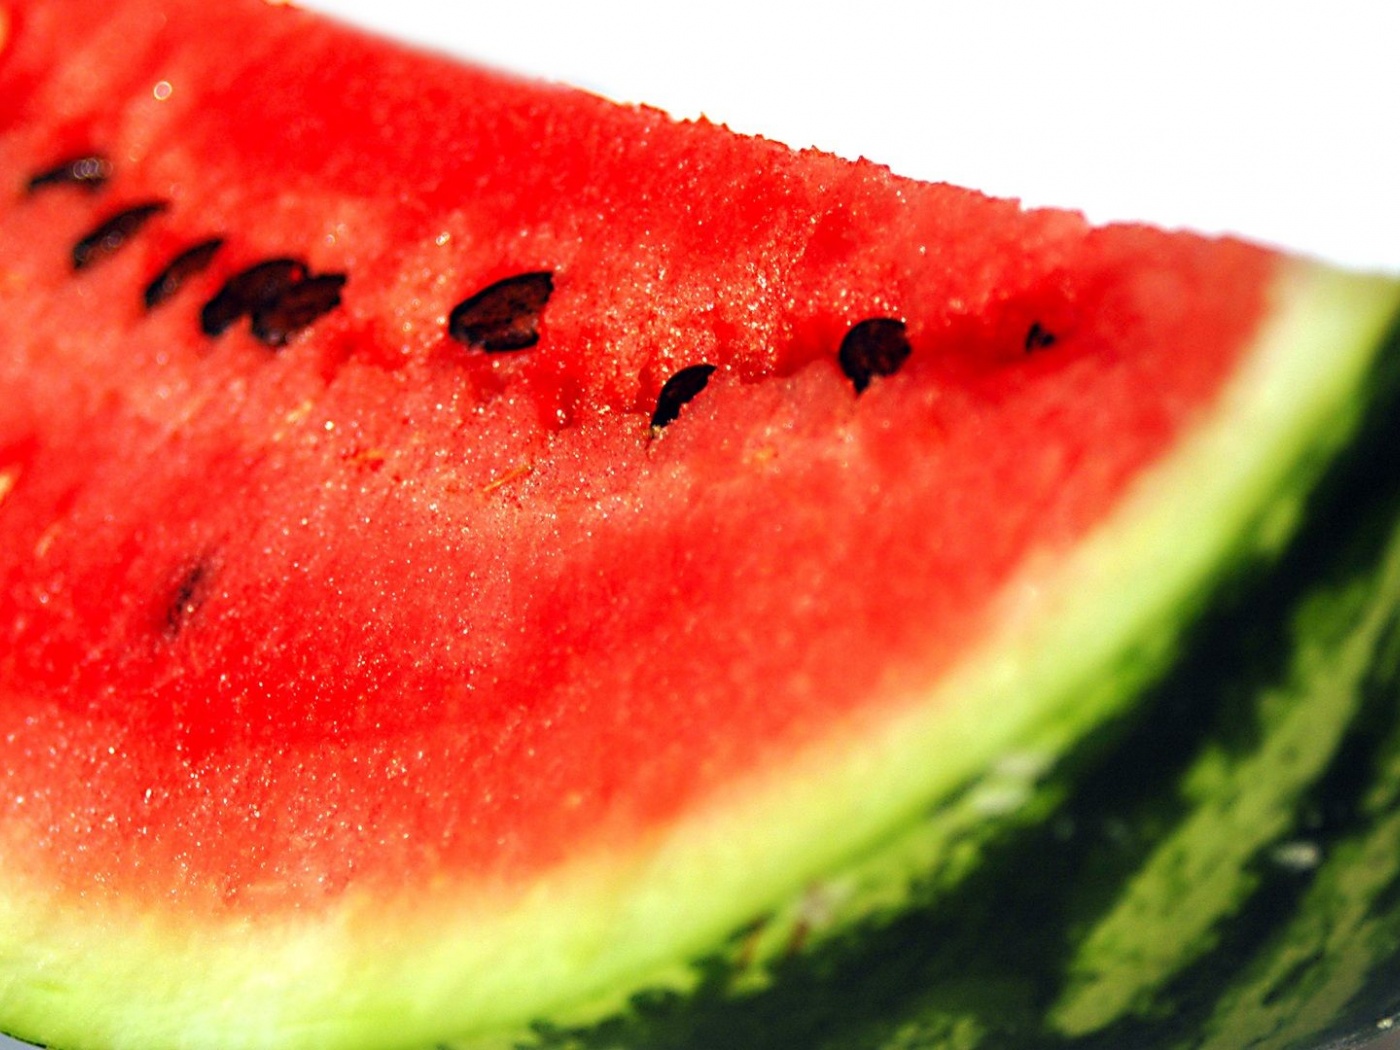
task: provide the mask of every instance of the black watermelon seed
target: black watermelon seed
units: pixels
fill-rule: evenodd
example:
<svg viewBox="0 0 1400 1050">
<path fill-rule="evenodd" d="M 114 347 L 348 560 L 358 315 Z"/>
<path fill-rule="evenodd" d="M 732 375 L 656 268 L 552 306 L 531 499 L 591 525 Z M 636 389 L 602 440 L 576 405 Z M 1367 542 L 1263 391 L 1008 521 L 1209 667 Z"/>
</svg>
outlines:
<svg viewBox="0 0 1400 1050">
<path fill-rule="evenodd" d="M 282 291 L 275 300 L 256 309 L 252 318 L 252 332 L 255 338 L 274 349 L 283 347 L 289 338 L 341 304 L 340 293 L 348 278 L 343 274 L 320 274 L 294 284 Z"/>
<path fill-rule="evenodd" d="M 887 376 L 896 373 L 912 351 L 906 337 L 904 322 L 889 318 L 870 318 L 857 323 L 848 331 L 841 344 L 838 357 L 842 370 L 852 381 L 857 394 L 864 392 L 874 376 Z"/>
<path fill-rule="evenodd" d="M 697 364 L 682 369 L 669 378 L 663 386 L 658 397 L 656 408 L 651 418 L 651 427 L 655 429 L 663 428 L 676 419 L 682 407 L 691 400 L 706 387 L 716 366 L 708 364 Z"/>
<path fill-rule="evenodd" d="M 113 254 L 122 247 L 155 215 L 165 210 L 169 206 L 164 202 L 149 202 L 123 210 L 110 217 L 78 241 L 71 250 L 73 270 L 82 270 Z"/>
<path fill-rule="evenodd" d="M 144 303 L 148 311 L 175 295 L 187 280 L 205 270 L 224 243 L 222 238 L 212 238 L 188 248 L 176 256 L 147 286 L 144 293 Z"/>
<path fill-rule="evenodd" d="M 166 637 L 172 638 L 179 634 L 204 601 L 211 569 L 207 562 L 201 561 L 190 567 L 176 583 L 167 602 L 163 627 Z"/>
<path fill-rule="evenodd" d="M 553 273 L 545 271 L 520 274 L 492 284 L 456 306 L 449 317 L 449 335 L 463 344 L 491 352 L 513 351 L 529 348 L 538 342 L 537 326 L 539 317 L 553 290 Z"/>
<path fill-rule="evenodd" d="M 1033 322 L 1028 330 L 1024 343 L 1024 349 L 1028 352 L 1032 352 L 1052 346 L 1056 343 L 1056 336 L 1051 332 L 1043 328 L 1039 322 Z"/>
<path fill-rule="evenodd" d="M 27 182 L 27 191 L 31 194 L 43 188 L 62 185 L 75 185 L 92 192 L 102 187 L 111 175 L 112 164 L 102 155 L 87 155 L 70 158 L 32 176 Z"/>
<path fill-rule="evenodd" d="M 208 336 L 220 336 L 244 315 L 252 315 L 276 302 L 282 293 L 306 277 L 307 267 L 303 262 L 289 258 L 274 258 L 254 265 L 230 277 L 215 296 L 205 304 L 201 312 L 201 329 Z"/>
</svg>

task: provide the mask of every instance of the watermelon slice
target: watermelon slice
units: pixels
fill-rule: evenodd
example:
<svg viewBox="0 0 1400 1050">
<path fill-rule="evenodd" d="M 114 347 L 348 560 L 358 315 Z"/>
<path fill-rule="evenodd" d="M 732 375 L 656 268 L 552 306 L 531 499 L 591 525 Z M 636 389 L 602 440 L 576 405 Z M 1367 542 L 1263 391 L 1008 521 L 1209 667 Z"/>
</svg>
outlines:
<svg viewBox="0 0 1400 1050">
<path fill-rule="evenodd" d="M 1229 240 L 1110 226 L 889 173 L 405 51 L 286 8 L 171 0 L 0 0 L 0 745 L 0 1028 L 59 1047 L 789 1047 L 1286 1045 L 1371 1024 L 1397 1005 L 1396 794 L 1400 475 L 1384 426 L 1395 405 L 1397 287 Z"/>
</svg>

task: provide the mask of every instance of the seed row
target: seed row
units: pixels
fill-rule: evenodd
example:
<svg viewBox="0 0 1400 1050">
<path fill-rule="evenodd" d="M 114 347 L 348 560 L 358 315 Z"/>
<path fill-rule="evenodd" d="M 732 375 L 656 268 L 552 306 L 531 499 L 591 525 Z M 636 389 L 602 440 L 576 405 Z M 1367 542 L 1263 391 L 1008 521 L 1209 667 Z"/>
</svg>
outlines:
<svg viewBox="0 0 1400 1050">
<path fill-rule="evenodd" d="M 265 259 L 230 276 L 200 310 L 200 326 L 204 334 L 217 338 L 246 316 L 252 335 L 269 349 L 280 350 L 293 336 L 341 305 L 346 273 L 313 274 L 304 260 L 288 257 Z M 541 316 L 555 288 L 553 271 L 535 271 L 510 276 L 488 285 L 455 306 L 448 317 L 447 335 L 465 346 L 490 354 L 527 350 L 539 342 Z M 904 321 L 895 318 L 871 317 L 854 324 L 845 334 L 836 357 L 858 396 L 877 378 L 895 374 L 912 353 Z M 83 271 L 122 249 L 156 216 L 169 209 L 168 201 L 147 201 L 111 214 L 74 244 L 70 257 L 74 271 Z M 192 279 L 206 270 L 225 243 L 223 236 L 204 239 L 179 252 L 144 289 L 143 302 L 148 312 L 171 299 Z M 114 165 L 100 153 L 68 157 L 32 175 L 24 186 L 28 194 L 67 184 L 94 193 L 110 180 Z M 679 369 L 662 387 L 650 423 L 656 433 L 678 418 L 681 408 L 705 389 L 716 367 L 703 362 Z M 1053 347 L 1057 337 L 1035 321 L 1023 339 L 1027 354 Z"/>
</svg>

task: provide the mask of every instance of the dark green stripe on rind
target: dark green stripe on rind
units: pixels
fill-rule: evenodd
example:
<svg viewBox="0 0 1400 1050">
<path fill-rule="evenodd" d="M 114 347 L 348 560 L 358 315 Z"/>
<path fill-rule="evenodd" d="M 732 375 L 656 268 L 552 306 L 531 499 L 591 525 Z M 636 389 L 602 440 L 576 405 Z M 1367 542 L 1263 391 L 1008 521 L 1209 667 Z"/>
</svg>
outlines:
<svg viewBox="0 0 1400 1050">
<path fill-rule="evenodd" d="M 1309 500 L 1301 528 L 1278 560 L 1237 567 L 1221 596 L 1185 635 L 1169 676 L 1146 691 L 1130 720 L 1102 728 L 1037 779 L 1032 819 L 961 825 L 959 865 L 939 867 L 901 903 L 759 966 L 750 948 L 762 929 L 741 930 L 725 950 L 697 964 L 694 990 L 641 993 L 627 1010 L 593 1025 L 540 1024 L 517 1045 L 535 1050 L 734 1048 L 738 1050 L 1122 1050 L 1300 1048 L 1343 1033 L 1375 1033 L 1375 1023 L 1400 1006 L 1400 659 L 1400 442 L 1395 436 L 1400 339 L 1391 336 L 1367 388 L 1373 396 L 1358 433 Z"/>
</svg>

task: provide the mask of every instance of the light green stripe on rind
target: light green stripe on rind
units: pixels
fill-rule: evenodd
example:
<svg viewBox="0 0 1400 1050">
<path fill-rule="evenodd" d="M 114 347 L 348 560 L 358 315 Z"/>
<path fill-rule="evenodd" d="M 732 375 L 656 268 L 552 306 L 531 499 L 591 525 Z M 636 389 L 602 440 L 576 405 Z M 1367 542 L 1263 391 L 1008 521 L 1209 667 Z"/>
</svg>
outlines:
<svg viewBox="0 0 1400 1050">
<path fill-rule="evenodd" d="M 984 1027 L 975 1018 L 950 1016 L 946 1018 L 908 1023 L 898 1029 L 880 1050 L 988 1050 L 996 1044 L 990 1041 Z"/>
<path fill-rule="evenodd" d="M 1182 787 L 1189 814 L 1159 843 L 1106 915 L 1083 938 L 1070 968 L 1069 987 L 1051 1013 L 1052 1026 L 1065 1035 L 1079 1036 L 1105 1028 L 1131 1014 L 1156 1009 L 1155 996 L 1169 980 L 1216 947 L 1222 923 L 1237 913 L 1260 883 L 1261 873 L 1250 863 L 1295 828 L 1301 798 L 1328 766 L 1355 715 L 1400 601 L 1400 535 L 1398 531 L 1375 573 L 1309 598 L 1294 618 L 1292 659 L 1287 680 L 1262 692 L 1255 708 L 1260 744 L 1252 751 L 1239 755 L 1217 740 L 1208 745 L 1185 775 Z"/>
<path fill-rule="evenodd" d="M 1191 1042 L 1191 1050 L 1239 1050 L 1252 1046 L 1292 1046 L 1330 1029 L 1373 975 L 1376 965 L 1394 956 L 1400 932 L 1400 916 L 1373 912 L 1374 901 L 1400 877 L 1400 812 L 1392 812 L 1363 839 L 1340 844 L 1300 906 L 1298 917 L 1282 935 L 1277 951 L 1252 972 L 1243 988 L 1229 993 L 1209 1027 L 1210 1036 L 1204 1043 Z M 1395 1019 L 1378 1015 L 1372 1019 L 1380 1026 Z"/>
</svg>

